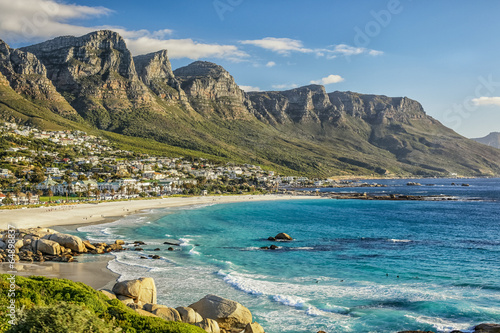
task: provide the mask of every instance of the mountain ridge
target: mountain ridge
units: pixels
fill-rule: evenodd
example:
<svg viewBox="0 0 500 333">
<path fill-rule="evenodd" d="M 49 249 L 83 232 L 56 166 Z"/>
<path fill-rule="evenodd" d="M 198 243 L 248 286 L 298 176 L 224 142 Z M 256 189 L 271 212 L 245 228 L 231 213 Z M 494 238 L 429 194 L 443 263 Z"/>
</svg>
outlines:
<svg viewBox="0 0 500 333">
<path fill-rule="evenodd" d="M 478 138 L 473 138 L 472 140 L 495 148 L 500 149 L 500 132 L 492 132 L 490 133 L 484 137 Z"/>
<path fill-rule="evenodd" d="M 118 33 L 104 30 L 78 37 L 66 36 L 14 50 L 0 43 L 0 72 L 20 99 L 28 99 L 43 109 L 41 118 L 53 118 L 52 113 L 86 126 L 139 138 L 149 138 L 168 145 L 201 152 L 219 158 L 265 165 L 281 166 L 297 173 L 322 176 L 357 174 L 445 176 L 454 173 L 469 175 L 500 175 L 500 155 L 495 149 L 481 145 L 461 136 L 426 114 L 421 104 L 406 97 L 392 97 L 335 91 L 328 93 L 323 85 L 311 85 L 283 91 L 257 92 L 247 93 L 240 89 L 231 75 L 222 66 L 204 61 L 197 61 L 172 71 L 167 51 L 163 50 L 133 57 Z M 16 52 L 23 55 L 25 69 L 16 71 L 11 58 Z M 45 86 L 51 97 L 41 100 L 44 95 L 27 88 Z M 1 114 L 19 115 L 26 111 L 19 107 L 10 107 Z M 22 71 L 36 71 L 36 79 Z M 66 112 L 58 111 L 56 105 L 63 105 Z"/>
</svg>

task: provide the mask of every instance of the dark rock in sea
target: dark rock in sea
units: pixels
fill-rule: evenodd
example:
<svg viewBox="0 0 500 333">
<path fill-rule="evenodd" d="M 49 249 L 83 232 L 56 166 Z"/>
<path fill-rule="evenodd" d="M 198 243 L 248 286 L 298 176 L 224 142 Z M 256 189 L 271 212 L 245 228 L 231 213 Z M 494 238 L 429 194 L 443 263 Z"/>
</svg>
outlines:
<svg viewBox="0 0 500 333">
<path fill-rule="evenodd" d="M 401 332 L 397 332 L 400 333 L 436 333 L 432 331 L 399 331 Z"/>
<path fill-rule="evenodd" d="M 148 258 L 144 256 L 140 256 L 140 259 L 148 259 Z"/>
<path fill-rule="evenodd" d="M 137 247 L 133 250 L 138 251 L 143 251 L 143 248 Z"/>
<path fill-rule="evenodd" d="M 289 241 L 293 240 L 293 238 L 287 234 L 285 233 L 280 233 L 274 237 L 276 238 L 274 239 L 278 240 L 282 240 Z"/>
<path fill-rule="evenodd" d="M 499 324 L 487 323 L 483 323 L 476 326 L 475 327 L 475 333 L 500 333 L 500 326 Z"/>
<path fill-rule="evenodd" d="M 270 248 L 267 246 L 262 246 L 264 247 L 260 247 L 260 249 L 267 250 Z"/>
<path fill-rule="evenodd" d="M 142 241 L 135 241 L 133 242 L 135 246 L 136 244 L 139 245 L 147 245 Z"/>
<path fill-rule="evenodd" d="M 180 246 L 181 242 L 177 240 L 173 239 L 169 239 L 167 240 L 162 244 L 169 245 Z"/>
<path fill-rule="evenodd" d="M 274 250 L 278 249 L 278 246 L 277 246 L 273 244 L 273 245 L 270 246 L 269 249 Z"/>
<path fill-rule="evenodd" d="M 156 248 L 152 251 L 160 251 L 160 248 Z"/>
<path fill-rule="evenodd" d="M 276 240 L 275 237 L 269 237 L 268 240 L 271 241 L 275 241 Z"/>
<path fill-rule="evenodd" d="M 463 332 L 458 330 L 454 330 L 450 332 L 448 333 L 465 333 Z"/>
<path fill-rule="evenodd" d="M 421 184 L 416 182 L 409 182 L 405 185 L 410 186 L 421 186 Z"/>
<path fill-rule="evenodd" d="M 160 259 L 162 258 L 158 255 L 154 255 L 150 257 L 153 259 Z"/>
<path fill-rule="evenodd" d="M 169 246 L 168 251 L 174 251 L 174 248 L 170 247 Z"/>
<path fill-rule="evenodd" d="M 464 183 L 460 186 L 465 186 L 466 187 L 471 186 L 469 184 L 465 183 Z"/>
</svg>

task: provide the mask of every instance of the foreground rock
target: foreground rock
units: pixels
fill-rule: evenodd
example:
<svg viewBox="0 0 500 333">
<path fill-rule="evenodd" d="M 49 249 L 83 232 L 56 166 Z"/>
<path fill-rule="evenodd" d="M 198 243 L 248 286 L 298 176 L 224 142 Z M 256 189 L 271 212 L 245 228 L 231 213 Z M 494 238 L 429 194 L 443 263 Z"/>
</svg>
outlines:
<svg viewBox="0 0 500 333">
<path fill-rule="evenodd" d="M 486 323 L 485 323 L 475 326 L 475 333 L 500 333 L 500 325 L 498 324 Z"/>
<path fill-rule="evenodd" d="M 155 284 L 152 278 L 143 277 L 139 279 L 133 280 L 128 280 L 119 282 L 113 286 L 112 292 L 118 296 L 120 295 L 131 298 L 136 302 L 151 303 L 157 303 L 157 292 Z"/>
<path fill-rule="evenodd" d="M 179 307 L 175 309 L 179 312 L 183 323 L 194 324 L 198 322 L 201 322 L 203 319 L 199 313 L 198 313 L 193 309 L 189 307 Z"/>
<path fill-rule="evenodd" d="M 248 324 L 252 323 L 252 314 L 247 308 L 237 302 L 214 295 L 207 295 L 202 299 L 188 307 L 192 308 L 204 318 L 213 319 L 217 321 L 220 327 L 226 330 L 244 330 Z"/>
<path fill-rule="evenodd" d="M 61 249 L 60 244 L 54 241 L 49 240 L 45 239 L 40 239 L 32 241 L 31 246 L 34 252 L 40 251 L 44 254 L 54 255 L 58 255 L 61 253 Z"/>
<path fill-rule="evenodd" d="M 220 331 L 221 331 L 217 321 L 216 321 L 212 319 L 206 318 L 199 322 L 195 323 L 194 325 L 199 327 L 209 333 L 220 333 Z"/>
<path fill-rule="evenodd" d="M 54 241 L 60 244 L 60 245 L 70 249 L 73 251 L 81 253 L 83 252 L 87 252 L 86 247 L 83 242 L 82 239 L 76 236 L 67 234 L 57 233 L 53 233 L 55 234 L 50 234 L 43 237 L 43 239 L 46 239 Z"/>
<path fill-rule="evenodd" d="M 261 325 L 256 322 L 250 324 L 249 325 L 248 323 L 245 329 L 244 333 L 265 333 L 265 332 Z"/>
</svg>

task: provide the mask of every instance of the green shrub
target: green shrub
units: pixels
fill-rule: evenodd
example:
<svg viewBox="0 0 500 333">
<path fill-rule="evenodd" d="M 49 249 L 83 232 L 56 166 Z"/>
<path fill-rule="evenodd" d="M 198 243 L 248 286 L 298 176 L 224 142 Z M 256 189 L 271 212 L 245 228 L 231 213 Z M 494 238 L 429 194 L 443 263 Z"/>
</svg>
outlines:
<svg viewBox="0 0 500 333">
<path fill-rule="evenodd" d="M 48 306 L 36 306 L 29 310 L 22 316 L 17 324 L 7 331 L 7 333 L 109 333 L 120 332 L 121 329 L 113 326 L 110 322 L 106 322 L 98 317 L 95 313 L 81 306 L 62 302 L 64 303 L 55 304 Z"/>
</svg>

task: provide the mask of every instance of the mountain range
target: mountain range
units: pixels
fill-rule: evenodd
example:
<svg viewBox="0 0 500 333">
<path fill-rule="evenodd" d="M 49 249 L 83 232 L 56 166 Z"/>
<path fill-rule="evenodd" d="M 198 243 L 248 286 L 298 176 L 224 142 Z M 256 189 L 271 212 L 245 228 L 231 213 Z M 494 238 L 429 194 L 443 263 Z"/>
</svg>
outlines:
<svg viewBox="0 0 500 333">
<path fill-rule="evenodd" d="M 500 149 L 500 132 L 491 132 L 491 133 L 484 137 L 480 138 L 477 138 L 471 139 L 478 142 L 495 148 Z"/>
<path fill-rule="evenodd" d="M 120 144 L 138 150 L 197 156 L 219 160 L 258 164 L 287 173 L 317 176 L 355 175 L 447 176 L 453 173 L 472 176 L 500 175 L 500 151 L 463 137 L 426 114 L 421 104 L 406 97 L 392 97 L 335 91 L 328 93 L 322 85 L 311 85 L 285 91 L 257 92 L 245 93 L 226 70 L 217 64 L 201 61 L 173 70 L 166 50 L 133 57 L 121 35 L 103 29 L 80 37 L 66 36 L 14 50 L 0 39 L 0 118 L 47 128 L 81 129 L 104 136 Z"/>
</svg>

